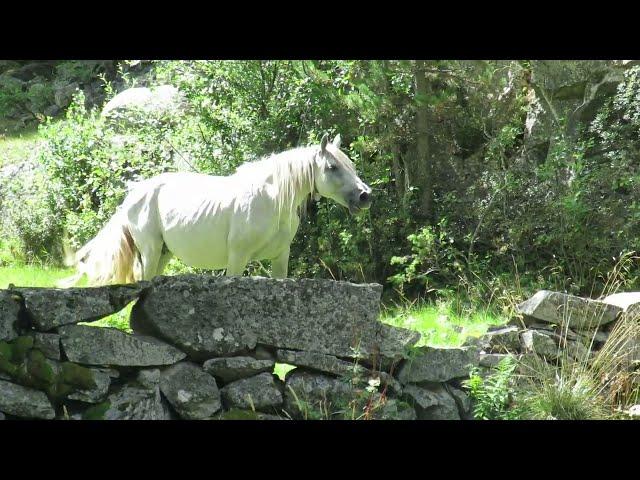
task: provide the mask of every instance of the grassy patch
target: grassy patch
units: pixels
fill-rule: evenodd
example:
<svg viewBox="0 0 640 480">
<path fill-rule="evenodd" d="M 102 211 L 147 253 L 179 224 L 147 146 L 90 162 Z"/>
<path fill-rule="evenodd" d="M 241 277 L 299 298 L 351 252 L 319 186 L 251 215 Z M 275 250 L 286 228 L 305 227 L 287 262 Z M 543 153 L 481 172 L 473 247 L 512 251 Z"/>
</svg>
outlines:
<svg viewBox="0 0 640 480">
<path fill-rule="evenodd" d="M 281 363 L 276 363 L 274 369 L 273 373 L 276 374 L 283 382 L 285 379 L 285 377 L 288 372 L 296 368 L 295 366 L 287 364 Z"/>
<path fill-rule="evenodd" d="M 478 310 L 459 313 L 450 302 L 433 303 L 411 304 L 384 310 L 381 317 L 381 321 L 390 325 L 418 331 L 423 336 L 417 345 L 444 346 L 461 346 L 468 337 L 478 337 L 484 334 L 490 326 L 505 324 L 508 319 L 494 314 L 485 310 Z"/>
<path fill-rule="evenodd" d="M 9 266 L 0 268 L 0 288 L 5 289 L 11 284 L 17 287 L 55 287 L 55 283 L 59 280 L 72 275 L 73 269 L 34 265 L 25 265 L 23 266 Z"/>
<path fill-rule="evenodd" d="M 25 160 L 32 154 L 40 139 L 37 127 L 30 128 L 21 130 L 20 132 L 11 134 L 4 134 L 0 133 L 0 167 L 4 165 L 20 162 Z"/>
</svg>

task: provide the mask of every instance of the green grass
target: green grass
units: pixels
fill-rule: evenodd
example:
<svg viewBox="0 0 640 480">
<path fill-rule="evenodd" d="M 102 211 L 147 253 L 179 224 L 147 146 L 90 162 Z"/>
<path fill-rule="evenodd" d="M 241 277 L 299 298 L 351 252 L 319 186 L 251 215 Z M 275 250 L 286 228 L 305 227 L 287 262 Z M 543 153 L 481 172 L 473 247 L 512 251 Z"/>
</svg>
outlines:
<svg viewBox="0 0 640 480">
<path fill-rule="evenodd" d="M 32 153 L 40 140 L 37 127 L 26 128 L 17 133 L 7 134 L 0 133 L 0 167 L 10 164 L 26 160 Z"/>
<path fill-rule="evenodd" d="M 296 368 L 295 366 L 287 364 L 281 363 L 276 363 L 274 368 L 274 372 L 273 373 L 277 375 L 280 379 L 284 381 L 285 379 L 286 374 L 290 371 Z"/>
<path fill-rule="evenodd" d="M 54 287 L 57 281 L 73 274 L 73 269 L 68 269 L 44 266 L 30 265 L 16 266 L 0 267 L 0 289 L 7 289 L 10 283 L 17 287 Z"/>
<path fill-rule="evenodd" d="M 486 310 L 480 309 L 461 313 L 456 311 L 451 302 L 438 302 L 406 305 L 383 310 L 381 321 L 390 325 L 418 331 L 421 335 L 421 339 L 417 345 L 442 346 L 461 346 L 468 337 L 478 337 L 484 334 L 490 326 L 501 325 L 507 322 L 507 318 L 497 316 Z"/>
</svg>

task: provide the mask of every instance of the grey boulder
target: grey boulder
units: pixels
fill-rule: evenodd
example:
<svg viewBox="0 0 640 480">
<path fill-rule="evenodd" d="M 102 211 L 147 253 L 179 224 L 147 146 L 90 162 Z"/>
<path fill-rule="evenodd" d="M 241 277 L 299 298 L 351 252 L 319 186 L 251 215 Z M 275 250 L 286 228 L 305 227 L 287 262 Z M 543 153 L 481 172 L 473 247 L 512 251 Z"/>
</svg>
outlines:
<svg viewBox="0 0 640 480">
<path fill-rule="evenodd" d="M 215 380 L 212 376 L 204 372 L 201 367 L 189 362 L 180 362 L 165 370 L 161 373 L 160 388 L 162 393 L 173 407 L 181 418 L 190 420 L 209 419 L 213 418 L 215 413 L 219 411 L 221 407 L 220 393 Z"/>
<path fill-rule="evenodd" d="M 348 361 L 342 360 L 334 356 L 315 352 L 299 351 L 279 349 L 276 353 L 276 358 L 278 362 L 294 365 L 300 367 L 304 367 L 341 376 L 351 377 L 360 376 L 368 370 L 361 365 L 354 361 Z"/>
<path fill-rule="evenodd" d="M 285 350 L 279 349 L 276 354 L 278 362 L 289 364 L 304 368 L 332 374 L 339 376 L 348 378 L 361 383 L 374 385 L 377 384 L 382 389 L 387 387 L 396 393 L 401 393 L 402 387 L 399 382 L 391 375 L 385 372 L 376 372 L 364 367 L 353 360 L 349 361 L 342 360 L 334 356 L 312 352 Z"/>
<path fill-rule="evenodd" d="M 518 328 L 514 326 L 511 326 L 487 332 L 482 339 L 485 343 L 484 347 L 491 353 L 516 353 L 520 351 L 521 347 L 520 337 Z"/>
<path fill-rule="evenodd" d="M 93 404 L 101 402 L 106 398 L 111 382 L 111 378 L 108 373 L 106 373 L 97 369 L 90 369 L 93 374 L 93 379 L 95 383 L 95 387 L 91 389 L 79 389 L 68 395 L 67 396 L 68 399 L 80 401 Z"/>
<path fill-rule="evenodd" d="M 51 419 L 55 418 L 55 412 L 50 402 L 47 397 L 43 392 L 2 380 L 0 380 L 0 411 L 16 416 L 25 418 L 42 419 Z"/>
<path fill-rule="evenodd" d="M 558 346 L 552 335 L 552 334 L 538 330 L 527 330 L 521 333 L 523 348 L 526 353 L 535 353 L 540 356 L 550 359 L 554 359 L 558 358 L 560 354 Z"/>
<path fill-rule="evenodd" d="M 461 419 L 456 400 L 447 390 L 443 385 L 422 386 L 408 385 L 404 387 L 404 396 L 416 409 L 418 420 L 459 420 Z"/>
<path fill-rule="evenodd" d="M 475 347 L 420 347 L 412 358 L 404 361 L 398 372 L 398 380 L 403 384 L 429 382 L 445 382 L 457 378 L 468 377 L 472 366 L 477 366 L 479 362 L 479 350 Z"/>
<path fill-rule="evenodd" d="M 283 401 L 282 387 L 280 380 L 271 373 L 262 373 L 253 377 L 238 380 L 227 385 L 221 389 L 222 397 L 227 408 L 246 409 L 265 411 L 269 411 L 282 407 Z"/>
<path fill-rule="evenodd" d="M 613 322 L 624 309 L 613 304 L 575 296 L 563 293 L 545 290 L 541 290 L 532 297 L 516 307 L 517 311 L 524 316 L 526 322 L 531 322 L 532 319 L 578 329 L 592 329 Z"/>
<path fill-rule="evenodd" d="M 350 381 L 321 374 L 295 369 L 286 379 L 284 410 L 293 418 L 300 419 L 323 419 L 344 418 L 348 413 L 350 403 L 363 394 L 363 390 L 355 388 Z"/>
<path fill-rule="evenodd" d="M 502 361 L 507 358 L 514 358 L 514 356 L 510 354 L 497 354 L 492 353 L 488 354 L 480 354 L 479 361 L 479 366 L 487 368 L 494 368 Z"/>
<path fill-rule="evenodd" d="M 186 98 L 177 88 L 170 85 L 161 85 L 152 89 L 144 87 L 129 88 L 117 94 L 103 107 L 102 116 L 112 120 L 117 120 L 129 124 L 135 124 L 149 117 L 156 118 L 181 116 L 187 110 Z"/>
<path fill-rule="evenodd" d="M 90 420 L 171 420 L 172 416 L 166 402 L 162 399 L 159 386 L 147 385 L 137 382 L 121 386 L 108 396 L 107 400 L 90 408 L 84 412 L 83 419 Z"/>
</svg>

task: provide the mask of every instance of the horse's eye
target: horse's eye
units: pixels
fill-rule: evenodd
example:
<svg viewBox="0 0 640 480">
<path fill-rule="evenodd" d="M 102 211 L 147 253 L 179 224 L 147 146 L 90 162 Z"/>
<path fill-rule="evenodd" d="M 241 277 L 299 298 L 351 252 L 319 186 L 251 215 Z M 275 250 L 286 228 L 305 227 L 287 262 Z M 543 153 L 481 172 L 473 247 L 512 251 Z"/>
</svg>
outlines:
<svg viewBox="0 0 640 480">
<path fill-rule="evenodd" d="M 332 165 L 328 165 L 330 166 L 328 167 L 330 171 L 334 171 L 338 168 L 336 164 L 330 164 Z"/>
</svg>

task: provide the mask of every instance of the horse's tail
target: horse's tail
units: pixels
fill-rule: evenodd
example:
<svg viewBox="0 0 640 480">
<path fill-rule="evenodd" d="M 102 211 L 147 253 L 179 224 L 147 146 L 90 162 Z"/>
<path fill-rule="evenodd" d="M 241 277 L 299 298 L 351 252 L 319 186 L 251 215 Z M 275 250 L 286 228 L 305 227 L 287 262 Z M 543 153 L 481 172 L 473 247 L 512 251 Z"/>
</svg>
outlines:
<svg viewBox="0 0 640 480">
<path fill-rule="evenodd" d="M 130 231 L 124 212 L 118 211 L 90 242 L 84 246 L 71 258 L 70 263 L 76 266 L 77 274 L 58 282 L 58 286 L 64 288 L 75 285 L 86 275 L 88 279 L 88 285 L 99 285 L 131 283 L 136 281 L 136 277 L 140 278 L 140 269 L 139 254 Z"/>
</svg>

